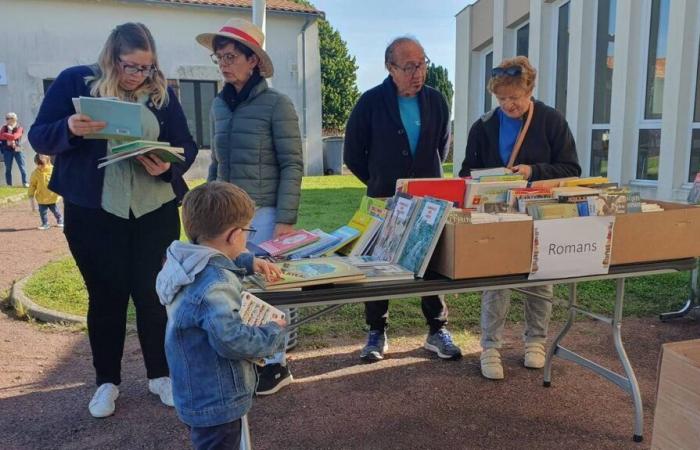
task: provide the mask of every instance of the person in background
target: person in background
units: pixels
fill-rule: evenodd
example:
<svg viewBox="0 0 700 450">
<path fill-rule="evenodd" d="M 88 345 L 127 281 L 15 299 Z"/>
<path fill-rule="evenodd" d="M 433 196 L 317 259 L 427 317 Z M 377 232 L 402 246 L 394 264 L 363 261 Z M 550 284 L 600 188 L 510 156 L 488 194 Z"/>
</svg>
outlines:
<svg viewBox="0 0 700 450">
<path fill-rule="evenodd" d="M 197 35 L 197 41 L 211 52 L 212 61 L 217 64 L 225 82 L 223 89 L 213 101 L 210 114 L 212 127 L 211 150 L 212 160 L 207 181 L 217 180 L 233 183 L 249 194 L 257 206 L 252 223 L 257 232 L 250 242 L 257 244 L 291 232 L 297 220 L 303 172 L 303 158 L 298 118 L 291 100 L 285 95 L 269 87 L 266 80 L 274 74 L 273 63 L 263 48 L 264 36 L 262 30 L 247 20 L 235 18 L 229 20 L 216 32 Z M 267 359 L 267 363 L 260 373 L 257 395 L 271 395 L 291 383 L 293 378 L 287 365 L 285 352 L 281 352 Z"/>
<path fill-rule="evenodd" d="M 477 168 L 510 167 L 513 173 L 520 174 L 529 181 L 576 176 L 581 174 L 574 140 L 565 118 L 556 110 L 532 98 L 537 72 L 526 57 L 520 56 L 504 60 L 492 70 L 488 88 L 498 101 L 498 107 L 484 115 L 473 124 L 469 132 L 465 157 L 459 173 L 460 178 L 470 176 L 471 170 Z M 489 379 L 504 379 L 503 367 L 499 350 L 503 343 L 502 335 L 510 303 L 510 289 L 483 292 L 481 306 L 482 350 L 481 359 L 481 371 L 483 376 Z M 528 288 L 533 295 L 527 295 L 525 302 L 525 351 L 524 364 L 526 368 L 541 369 L 545 362 L 545 344 L 551 312 L 553 291 L 551 285 Z M 523 136 L 520 148 L 514 148 L 521 132 Z"/>
<path fill-rule="evenodd" d="M 58 205 L 59 196 L 48 188 L 49 181 L 53 170 L 53 166 L 48 156 L 39 154 L 35 154 L 34 161 L 36 167 L 30 177 L 28 196 L 32 205 L 32 210 L 36 210 L 35 203 L 37 203 L 41 221 L 40 230 L 47 230 L 51 227 L 48 222 L 48 211 L 50 210 L 56 219 L 58 227 L 64 228 L 63 218 Z"/>
<path fill-rule="evenodd" d="M 389 197 L 394 194 L 396 181 L 401 178 L 442 177 L 442 162 L 446 156 L 450 141 L 449 112 L 446 100 L 439 91 L 424 85 L 429 61 L 420 43 L 412 37 L 399 37 L 391 42 L 385 51 L 385 66 L 390 75 L 381 84 L 364 93 L 355 106 L 347 123 L 344 146 L 344 161 L 347 166 L 367 187 L 367 196 L 372 197 Z M 430 329 L 424 347 L 444 359 L 458 359 L 462 352 L 453 342 L 450 334 L 446 327 L 448 311 L 442 297 L 434 295 L 422 297 L 422 310 Z M 386 333 L 389 300 L 365 302 L 365 320 L 370 329 L 368 334 L 367 343 L 360 353 L 360 359 L 369 362 L 381 360 L 388 348 Z"/>
<path fill-rule="evenodd" d="M 185 187 L 182 176 L 196 158 L 197 147 L 190 134 L 182 107 L 160 68 L 154 39 L 146 26 L 138 23 L 124 23 L 111 31 L 95 65 L 71 67 L 60 73 L 47 92 L 35 122 L 29 132 L 29 141 L 37 152 L 56 156 L 49 188 L 64 198 L 65 236 L 87 288 L 89 299 L 87 318 L 89 336 L 98 387 L 89 404 L 89 411 L 96 418 L 113 415 L 121 381 L 121 362 L 124 345 L 128 304 L 131 297 L 135 306 L 138 335 L 145 363 L 149 390 L 168 406 L 173 406 L 171 384 L 164 346 L 167 314 L 155 291 L 156 276 L 161 268 L 166 248 L 180 236 L 180 223 L 175 189 Z M 143 139 L 162 141 L 185 150 L 185 163 L 172 165 L 153 155 L 145 155 L 120 161 L 101 169 L 97 168 L 99 158 L 106 156 L 118 142 L 85 137 L 102 129 L 107 125 L 75 111 L 71 99 L 79 96 L 110 97 L 141 104 Z"/>
<path fill-rule="evenodd" d="M 261 326 L 249 326 L 243 323 L 239 312 L 242 306 L 240 276 L 262 272 L 268 280 L 278 279 L 282 274 L 278 267 L 246 252 L 246 239 L 256 231 L 250 224 L 255 210 L 253 201 L 243 190 L 229 183 L 211 182 L 195 188 L 185 196 L 182 209 L 183 226 L 190 243 L 174 241 L 168 249 L 166 262 L 157 278 L 157 292 L 169 315 L 165 344 L 167 357 L 171 370 L 175 408 L 181 420 L 190 427 L 191 441 L 195 449 L 241 449 L 242 419 L 251 408 L 256 379 L 253 361 L 278 351 L 284 347 L 286 322 L 279 318 Z"/>
<path fill-rule="evenodd" d="M 4 158 L 5 170 L 5 177 L 7 186 L 12 186 L 12 171 L 13 161 L 16 161 L 21 177 L 22 183 L 24 187 L 29 187 L 25 165 L 25 161 L 24 156 L 21 150 L 21 140 L 24 132 L 23 128 L 18 122 L 16 113 L 12 112 L 8 112 L 5 117 L 6 123 L 0 129 L 0 150 Z"/>
</svg>

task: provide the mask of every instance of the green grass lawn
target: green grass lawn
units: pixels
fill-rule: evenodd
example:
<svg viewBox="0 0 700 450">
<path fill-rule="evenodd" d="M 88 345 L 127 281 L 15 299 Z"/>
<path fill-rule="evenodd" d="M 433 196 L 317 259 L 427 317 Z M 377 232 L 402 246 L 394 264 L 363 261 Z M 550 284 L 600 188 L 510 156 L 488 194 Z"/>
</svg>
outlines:
<svg viewBox="0 0 700 450">
<path fill-rule="evenodd" d="M 307 229 L 318 228 L 330 231 L 348 222 L 366 189 L 354 176 L 328 176 L 323 177 L 305 177 L 302 184 L 302 196 L 298 227 Z M 87 308 L 87 295 L 81 278 L 71 257 L 49 264 L 37 272 L 26 285 L 26 293 L 40 305 L 74 314 L 85 315 Z M 688 273 L 678 273 L 632 279 L 627 282 L 624 315 L 629 316 L 653 316 L 661 312 L 676 309 L 688 296 Z M 323 345 L 323 338 L 339 336 L 359 336 L 364 333 L 363 304 L 348 305 L 301 328 L 299 333 L 312 345 Z M 448 295 L 447 300 L 450 310 L 450 322 L 458 343 L 463 343 L 473 338 L 472 330 L 479 324 L 480 298 L 478 294 Z M 425 326 L 418 298 L 401 301 L 393 301 L 390 309 L 392 333 L 409 334 L 424 333 Z M 614 301 L 615 285 L 613 281 L 579 283 L 578 294 L 580 304 L 595 312 L 611 314 Z M 515 321 L 523 320 L 522 302 L 515 300 L 508 319 Z M 554 307 L 554 320 L 562 320 L 565 312 L 562 307 Z M 566 299 L 567 287 L 559 286 L 555 291 L 558 298 Z M 304 308 L 301 316 L 314 312 L 317 308 Z"/>
<path fill-rule="evenodd" d="M 0 199 L 11 197 L 13 197 L 19 194 L 26 194 L 28 189 L 23 187 L 7 186 L 2 186 L 0 189 Z"/>
</svg>

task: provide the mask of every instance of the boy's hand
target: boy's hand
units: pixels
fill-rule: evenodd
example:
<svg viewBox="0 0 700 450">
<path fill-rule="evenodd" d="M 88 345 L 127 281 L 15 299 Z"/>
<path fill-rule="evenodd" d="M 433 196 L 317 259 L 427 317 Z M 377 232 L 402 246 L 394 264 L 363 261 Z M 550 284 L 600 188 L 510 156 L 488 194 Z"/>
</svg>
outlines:
<svg viewBox="0 0 700 450">
<path fill-rule="evenodd" d="M 273 237 L 276 238 L 294 232 L 294 225 L 290 224 L 277 223 L 275 227 L 274 233 Z"/>
<path fill-rule="evenodd" d="M 282 271 L 277 265 L 267 261 L 260 258 L 254 258 L 253 265 L 254 271 L 263 275 L 266 281 L 276 281 L 282 278 Z"/>
<path fill-rule="evenodd" d="M 283 319 L 272 319 L 271 322 L 273 322 L 280 326 L 281 328 L 285 328 L 287 324 L 287 322 Z"/>
</svg>

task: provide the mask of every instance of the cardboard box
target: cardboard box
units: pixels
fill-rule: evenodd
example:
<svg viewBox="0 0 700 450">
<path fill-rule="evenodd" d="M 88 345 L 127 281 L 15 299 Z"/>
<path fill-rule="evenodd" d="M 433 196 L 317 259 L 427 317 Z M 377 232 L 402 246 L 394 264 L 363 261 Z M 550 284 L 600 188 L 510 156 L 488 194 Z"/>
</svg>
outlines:
<svg viewBox="0 0 700 450">
<path fill-rule="evenodd" d="M 658 376 L 657 398 L 655 410 L 652 443 L 652 449 L 691 449 L 700 447 L 700 339 L 666 344 L 662 346 Z"/>
<path fill-rule="evenodd" d="M 532 221 L 478 224 L 447 224 L 439 241 L 429 267 L 433 271 L 454 279 L 529 273 L 532 250 Z M 621 214 L 616 216 L 611 261 L 613 265 L 641 262 L 658 261 L 700 256 L 700 207 L 683 204 L 654 201 L 663 207 L 664 211 L 658 212 Z"/>
</svg>

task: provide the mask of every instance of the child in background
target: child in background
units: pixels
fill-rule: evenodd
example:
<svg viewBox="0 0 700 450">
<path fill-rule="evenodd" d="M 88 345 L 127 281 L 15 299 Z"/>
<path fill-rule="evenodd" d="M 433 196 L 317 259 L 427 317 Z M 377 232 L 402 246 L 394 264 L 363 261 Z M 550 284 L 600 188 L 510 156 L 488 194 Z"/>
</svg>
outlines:
<svg viewBox="0 0 700 450">
<path fill-rule="evenodd" d="M 242 287 L 238 277 L 260 271 L 269 281 L 279 278 L 282 272 L 274 265 L 245 252 L 247 238 L 256 231 L 249 226 L 255 211 L 254 203 L 244 191 L 233 184 L 222 182 L 211 182 L 195 188 L 185 196 L 182 208 L 182 219 L 185 232 L 191 243 L 175 241 L 168 248 L 166 261 L 156 280 L 156 289 L 162 304 L 166 306 L 168 318 L 165 340 L 165 347 L 172 383 L 174 403 L 179 418 L 190 427 L 190 437 L 195 448 L 239 448 L 242 431 L 242 419 L 251 407 L 256 385 L 256 376 L 253 361 L 268 356 L 282 349 L 285 339 L 285 320 L 276 320 L 259 327 L 243 325 L 240 315 Z"/>
<path fill-rule="evenodd" d="M 64 227 L 63 218 L 57 203 L 60 197 L 55 193 L 49 190 L 48 185 L 52 174 L 53 168 L 49 157 L 45 155 L 36 154 L 34 160 L 36 168 L 31 174 L 28 193 L 33 211 L 36 211 L 35 200 L 38 205 L 39 212 L 41 220 L 41 225 L 38 229 L 47 231 L 50 227 L 48 221 L 48 210 L 50 210 L 56 218 L 58 227 Z"/>
</svg>

